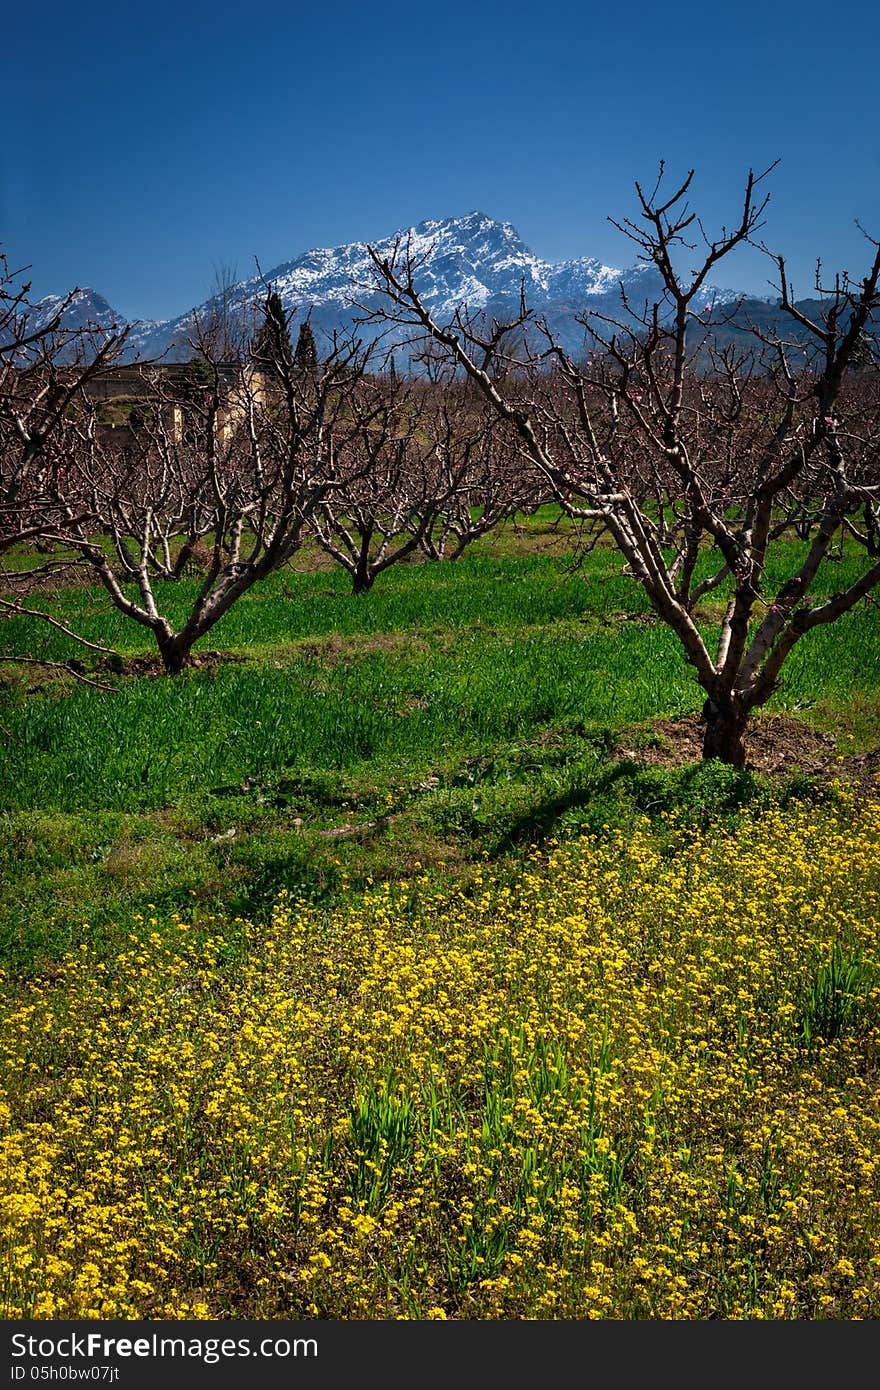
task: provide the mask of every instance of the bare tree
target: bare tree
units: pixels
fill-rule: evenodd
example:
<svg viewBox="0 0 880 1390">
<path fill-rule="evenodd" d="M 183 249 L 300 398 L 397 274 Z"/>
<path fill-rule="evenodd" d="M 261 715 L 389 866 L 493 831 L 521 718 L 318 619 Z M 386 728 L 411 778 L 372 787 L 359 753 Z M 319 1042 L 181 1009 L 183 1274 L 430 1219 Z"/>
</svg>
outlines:
<svg viewBox="0 0 880 1390">
<path fill-rule="evenodd" d="M 50 532 L 56 515 L 55 489 L 64 479 L 67 452 L 74 419 L 82 404 L 89 381 L 112 366 L 124 343 L 126 331 L 66 327 L 63 319 L 80 291 L 73 290 L 47 314 L 29 301 L 31 285 L 9 269 L 5 256 L 0 255 L 0 552 Z"/>
<path fill-rule="evenodd" d="M 441 461 L 444 471 L 434 516 L 421 542 L 429 559 L 457 560 L 470 544 L 519 514 L 533 511 L 543 500 L 542 478 L 519 450 L 517 437 L 508 422 L 486 417 L 475 411 L 470 391 L 447 387 L 447 393 L 455 408 L 447 412 L 448 437 Z"/>
<path fill-rule="evenodd" d="M 493 438 L 501 433 L 496 425 L 474 412 L 461 394 L 422 380 L 404 380 L 392 374 L 370 379 L 352 399 L 353 428 L 346 443 L 353 457 L 347 471 L 351 482 L 326 498 L 313 514 L 312 528 L 321 547 L 351 574 L 355 594 L 367 592 L 380 573 L 422 551 L 430 559 L 456 558 L 470 541 L 485 533 L 515 506 Z"/>
<path fill-rule="evenodd" d="M 434 465 L 437 445 L 425 434 L 426 393 L 397 379 L 376 378 L 352 398 L 353 430 L 348 434 L 347 447 L 354 462 L 348 484 L 323 500 L 312 515 L 312 530 L 321 548 L 350 574 L 355 595 L 369 591 L 378 575 L 414 554 L 436 511 L 437 471 Z"/>
<path fill-rule="evenodd" d="M 64 529 L 65 547 L 86 561 L 120 613 L 153 633 L 166 673 L 177 674 L 189 663 L 193 647 L 252 586 L 287 562 L 301 546 L 309 519 L 323 500 L 344 481 L 347 455 L 342 443 L 351 426 L 350 400 L 363 371 L 364 356 L 356 340 L 336 341 L 316 373 L 305 378 L 278 352 L 279 369 L 270 389 L 259 372 L 217 359 L 212 341 L 196 342 L 204 369 L 191 381 L 159 368 L 143 368 L 149 386 L 138 429 L 128 431 L 122 442 L 97 428 L 94 412 L 83 421 L 74 462 L 75 492 L 89 499 L 89 518 L 81 518 L 69 506 Z M 168 581 L 183 577 L 197 556 L 201 557 L 200 584 L 183 621 L 175 624 L 168 612 Z"/>
<path fill-rule="evenodd" d="M 73 290 L 50 309 L 30 302 L 30 284 L 0 256 L 0 567 L 0 618 L 12 621 L 26 617 L 41 624 L 46 642 L 57 631 L 81 647 L 106 654 L 106 645 L 90 641 L 51 611 L 57 604 L 56 581 L 68 581 L 76 560 L 56 550 L 64 538 L 70 516 L 83 526 L 94 520 L 87 497 L 77 493 L 71 477 L 71 463 L 78 435 L 78 423 L 87 407 L 89 384 L 98 376 L 112 370 L 124 344 L 127 332 L 90 325 L 74 328 L 65 320 L 80 291 Z M 46 655 L 45 644 L 34 638 L 26 653 L 13 643 L 0 653 L 0 660 L 66 670 L 82 678 L 79 662 L 56 662 Z"/>
<path fill-rule="evenodd" d="M 247 340 L 247 328 L 244 308 L 237 300 L 238 281 L 236 267 L 228 263 L 215 264 L 209 299 L 203 307 L 194 311 L 189 331 L 190 345 L 195 347 L 197 359 L 215 362 L 237 362 L 243 357 Z"/>
<path fill-rule="evenodd" d="M 853 390 L 848 369 L 879 304 L 880 245 L 872 241 L 873 257 L 861 281 L 839 275 L 830 286 L 816 280 L 823 311 L 812 319 L 795 303 L 782 257 L 776 257 L 782 311 L 792 334 L 755 333 L 753 350 L 739 354 L 714 347 L 710 277 L 737 246 L 756 242 L 767 200 L 759 191 L 763 175 L 749 173 L 735 226 L 710 239 L 687 203 L 693 172 L 667 195 L 662 170 L 651 193 L 636 184 L 639 217 L 616 224 L 638 247 L 640 259 L 658 269 L 665 289 L 656 303 L 637 306 L 621 291 L 620 317 L 585 315 L 582 320 L 596 347 L 593 362 L 577 365 L 525 306 L 508 323 L 488 325 L 461 310 L 450 323 L 437 322 L 415 285 L 416 262 L 402 243 L 388 259 L 371 253 L 384 303 L 374 321 L 419 334 L 445 355 L 449 370 L 471 382 L 488 413 L 515 430 L 521 454 L 542 474 L 567 512 L 608 532 L 660 618 L 674 632 L 705 694 L 703 756 L 742 766 L 749 718 L 779 686 L 786 658 L 806 633 L 843 616 L 880 583 L 877 377 Z M 817 596 L 842 535 L 862 549 L 859 577 L 824 599 Z M 793 535 L 805 542 L 799 559 L 783 578 L 771 560 L 775 543 Z M 723 613 L 713 632 L 697 607 L 711 592 L 724 599 Z M 700 244 L 697 266 L 685 275 L 678 266 L 682 251 L 689 257 Z"/>
</svg>

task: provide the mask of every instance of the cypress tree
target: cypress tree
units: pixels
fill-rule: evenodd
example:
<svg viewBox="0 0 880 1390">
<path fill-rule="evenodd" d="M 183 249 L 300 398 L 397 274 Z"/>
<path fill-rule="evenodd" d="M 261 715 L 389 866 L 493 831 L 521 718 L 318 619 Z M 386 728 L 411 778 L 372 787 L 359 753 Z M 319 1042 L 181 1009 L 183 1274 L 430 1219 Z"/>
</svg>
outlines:
<svg viewBox="0 0 880 1390">
<path fill-rule="evenodd" d="M 312 374 L 317 371 L 318 363 L 318 355 L 314 335 L 308 320 L 304 320 L 300 328 L 294 359 L 294 367 L 303 372 Z"/>
<path fill-rule="evenodd" d="M 264 306 L 264 318 L 251 343 L 251 356 L 256 366 L 266 372 L 278 374 L 285 363 L 289 364 L 292 359 L 292 347 L 290 337 L 288 320 L 279 295 L 273 289 L 267 294 Z"/>
</svg>

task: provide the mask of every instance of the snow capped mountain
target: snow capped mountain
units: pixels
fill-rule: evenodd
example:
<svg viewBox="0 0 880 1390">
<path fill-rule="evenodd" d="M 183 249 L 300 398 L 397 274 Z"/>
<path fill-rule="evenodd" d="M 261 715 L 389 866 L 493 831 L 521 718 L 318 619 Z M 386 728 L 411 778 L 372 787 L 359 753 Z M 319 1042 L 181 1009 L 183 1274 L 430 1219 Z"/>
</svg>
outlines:
<svg viewBox="0 0 880 1390">
<path fill-rule="evenodd" d="M 92 289 L 75 290 L 68 306 L 64 309 L 66 296 L 49 295 L 33 304 L 33 325 L 38 328 L 46 327 L 63 309 L 62 320 L 65 328 L 75 330 L 91 326 L 108 332 L 125 325 L 125 319 L 116 313 L 105 298 Z"/>
<path fill-rule="evenodd" d="M 415 284 L 437 320 L 448 320 L 460 306 L 501 317 L 516 310 L 523 288 L 530 309 L 545 315 L 568 348 L 576 351 L 583 345 L 584 333 L 574 316 L 594 307 L 609 312 L 620 308 L 620 283 L 636 300 L 656 297 L 660 291 L 659 276 L 653 266 L 635 266 L 621 272 L 588 256 L 555 263 L 544 261 L 526 245 L 513 226 L 476 211 L 461 217 L 425 221 L 372 244 L 380 258 L 391 257 L 397 248 L 411 252 L 417 263 Z M 318 334 L 348 329 L 359 314 L 381 303 L 366 242 L 353 242 L 338 247 L 312 249 L 266 273 L 243 280 L 216 296 L 173 320 L 132 322 L 126 347 L 126 358 L 178 360 L 191 356 L 198 326 L 222 314 L 240 335 L 250 336 L 259 320 L 267 283 L 279 294 L 285 309 L 301 320 L 307 313 Z M 98 293 L 83 289 L 65 315 L 65 324 L 75 328 L 90 320 L 101 327 L 125 323 Z M 48 315 L 62 302 L 52 295 L 38 305 Z M 719 301 L 720 293 L 710 290 L 707 297 Z"/>
<path fill-rule="evenodd" d="M 390 257 L 397 246 L 408 249 L 419 264 L 417 286 L 432 310 L 446 316 L 463 302 L 477 310 L 498 296 L 518 295 L 523 281 L 529 301 L 536 303 L 566 292 L 568 283 L 586 295 L 599 294 L 614 283 L 619 273 L 589 258 L 552 265 L 541 260 L 528 248 L 510 223 L 497 221 L 478 211 L 464 217 L 425 221 L 372 244 L 380 258 Z M 365 243 L 357 242 L 332 249 L 312 250 L 269 273 L 268 277 L 288 308 L 334 302 L 347 306 L 353 294 L 370 294 L 373 284 L 373 266 Z M 245 284 L 257 294 L 261 283 L 255 278 Z"/>
</svg>

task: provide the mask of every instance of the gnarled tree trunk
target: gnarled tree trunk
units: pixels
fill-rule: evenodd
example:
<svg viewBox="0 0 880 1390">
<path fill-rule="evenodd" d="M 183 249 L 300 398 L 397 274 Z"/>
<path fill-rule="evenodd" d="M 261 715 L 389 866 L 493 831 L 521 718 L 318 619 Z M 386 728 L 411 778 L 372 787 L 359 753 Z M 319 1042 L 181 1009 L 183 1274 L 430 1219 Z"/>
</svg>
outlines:
<svg viewBox="0 0 880 1390">
<path fill-rule="evenodd" d="M 352 570 L 352 590 L 354 595 L 360 595 L 369 591 L 373 586 L 375 575 L 371 570 L 368 563 L 358 563 Z"/>
<path fill-rule="evenodd" d="M 164 634 L 156 630 L 156 639 L 166 675 L 178 675 L 188 666 L 191 656 L 191 642 L 184 640 L 180 634 L 169 633 Z"/>
<path fill-rule="evenodd" d="M 744 740 L 749 716 L 734 696 L 710 696 L 704 703 L 701 720 L 705 725 L 702 752 L 703 760 L 716 760 L 738 768 L 745 767 L 746 755 Z"/>
</svg>

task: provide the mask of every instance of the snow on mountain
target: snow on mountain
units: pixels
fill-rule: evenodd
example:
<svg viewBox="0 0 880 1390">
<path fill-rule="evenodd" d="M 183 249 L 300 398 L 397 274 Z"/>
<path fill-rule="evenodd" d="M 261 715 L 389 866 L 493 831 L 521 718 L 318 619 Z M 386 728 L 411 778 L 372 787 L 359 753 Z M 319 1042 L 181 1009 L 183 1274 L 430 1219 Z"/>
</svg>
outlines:
<svg viewBox="0 0 880 1390">
<path fill-rule="evenodd" d="M 539 259 L 525 244 L 512 226 L 475 212 L 464 217 L 425 221 L 371 244 L 380 258 L 391 257 L 396 247 L 407 250 L 418 264 L 415 284 L 436 316 L 447 319 L 462 303 L 477 311 L 498 300 L 518 300 L 523 282 L 529 302 L 536 308 L 562 295 L 602 293 L 614 284 L 619 273 L 588 257 L 554 265 Z M 365 242 L 354 242 L 334 248 L 313 249 L 259 277 L 252 277 L 233 288 L 230 299 L 238 311 L 259 303 L 265 293 L 264 281 L 272 285 L 288 311 L 333 310 L 348 322 L 353 300 L 364 302 L 375 296 L 374 268 Z M 210 311 L 210 303 L 199 307 L 203 315 Z"/>
<path fill-rule="evenodd" d="M 591 308 L 620 309 L 620 282 L 635 299 L 657 297 L 660 278 L 653 266 L 635 266 L 621 272 L 588 256 L 555 263 L 543 261 L 526 245 L 513 226 L 476 211 L 461 217 L 425 221 L 372 244 L 381 259 L 392 256 L 396 248 L 409 251 L 417 260 L 416 285 L 435 318 L 447 321 L 460 306 L 501 316 L 517 308 L 523 287 L 529 308 L 548 317 L 569 347 L 577 350 L 583 340 L 583 329 L 575 323 L 575 315 Z M 380 303 L 367 243 L 355 242 L 336 247 L 311 249 L 261 276 L 252 276 L 231 287 L 224 295 L 223 312 L 243 337 L 251 334 L 258 323 L 267 283 L 280 295 L 284 308 L 302 318 L 308 313 L 317 332 L 329 333 L 350 327 L 359 313 Z M 221 307 L 216 296 L 173 320 L 132 322 L 126 347 L 126 358 L 179 360 L 191 356 L 199 323 L 208 324 Z M 98 293 L 83 289 L 65 316 L 65 324 L 78 327 L 90 320 L 102 328 L 124 322 Z M 51 295 L 38 306 L 47 316 L 62 301 Z M 738 297 L 731 292 L 707 291 L 707 302 Z"/>
<path fill-rule="evenodd" d="M 91 326 L 108 332 L 125 324 L 125 319 L 114 310 L 103 296 L 90 289 L 78 289 L 73 294 L 68 305 L 64 308 L 67 296 L 47 295 L 32 306 L 32 322 L 34 327 L 42 328 L 51 323 L 62 311 L 62 322 L 65 329 L 76 330 Z"/>
</svg>

